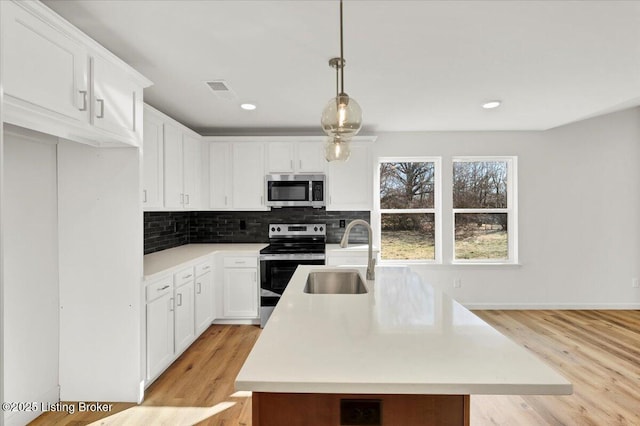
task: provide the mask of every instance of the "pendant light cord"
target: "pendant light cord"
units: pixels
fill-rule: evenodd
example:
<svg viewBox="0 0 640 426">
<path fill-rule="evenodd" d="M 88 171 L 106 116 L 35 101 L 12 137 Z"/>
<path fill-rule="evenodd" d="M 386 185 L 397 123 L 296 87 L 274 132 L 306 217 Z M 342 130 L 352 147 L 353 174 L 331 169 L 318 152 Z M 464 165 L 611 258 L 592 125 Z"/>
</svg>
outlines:
<svg viewBox="0 0 640 426">
<path fill-rule="evenodd" d="M 340 57 L 341 65 L 340 69 L 341 73 L 341 93 L 344 93 L 344 68 L 345 66 L 343 50 L 343 4 L 342 0 L 340 0 Z"/>
</svg>

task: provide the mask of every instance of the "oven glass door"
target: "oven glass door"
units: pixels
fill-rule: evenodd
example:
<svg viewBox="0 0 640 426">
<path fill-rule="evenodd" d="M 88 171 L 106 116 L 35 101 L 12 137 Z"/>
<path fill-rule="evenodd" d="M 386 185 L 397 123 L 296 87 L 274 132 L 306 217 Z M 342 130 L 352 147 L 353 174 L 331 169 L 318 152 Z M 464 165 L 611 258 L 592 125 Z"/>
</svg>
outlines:
<svg viewBox="0 0 640 426">
<path fill-rule="evenodd" d="M 260 263 L 261 285 L 261 306 L 275 306 L 280 297 L 291 279 L 298 265 L 324 265 L 324 260 L 262 260 Z"/>
<path fill-rule="evenodd" d="M 267 186 L 267 197 L 269 202 L 290 202 L 301 201 L 303 202 L 310 201 L 309 186 L 309 181 L 268 181 Z"/>
</svg>

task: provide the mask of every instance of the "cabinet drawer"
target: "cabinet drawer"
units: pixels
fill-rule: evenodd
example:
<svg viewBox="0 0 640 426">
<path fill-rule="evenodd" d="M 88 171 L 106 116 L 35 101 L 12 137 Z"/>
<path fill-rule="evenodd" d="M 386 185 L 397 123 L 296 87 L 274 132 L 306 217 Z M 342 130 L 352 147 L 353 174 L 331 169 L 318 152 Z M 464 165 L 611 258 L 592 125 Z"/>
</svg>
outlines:
<svg viewBox="0 0 640 426">
<path fill-rule="evenodd" d="M 195 273 L 197 277 L 198 277 L 206 273 L 211 271 L 212 267 L 212 263 L 211 261 L 207 261 L 207 262 L 199 264 L 195 266 Z"/>
<path fill-rule="evenodd" d="M 176 287 L 180 286 L 186 283 L 195 279 L 194 274 L 194 267 L 189 267 L 178 271 L 178 272 L 174 273 L 174 283 Z"/>
<path fill-rule="evenodd" d="M 172 280 L 170 276 L 147 285 L 146 288 L 146 301 L 148 302 L 152 301 L 161 296 L 165 294 L 173 291 L 172 284 Z"/>
<path fill-rule="evenodd" d="M 243 257 L 230 256 L 224 258 L 224 267 L 247 268 L 253 268 L 257 267 L 257 257 L 249 257 L 251 256 Z"/>
</svg>

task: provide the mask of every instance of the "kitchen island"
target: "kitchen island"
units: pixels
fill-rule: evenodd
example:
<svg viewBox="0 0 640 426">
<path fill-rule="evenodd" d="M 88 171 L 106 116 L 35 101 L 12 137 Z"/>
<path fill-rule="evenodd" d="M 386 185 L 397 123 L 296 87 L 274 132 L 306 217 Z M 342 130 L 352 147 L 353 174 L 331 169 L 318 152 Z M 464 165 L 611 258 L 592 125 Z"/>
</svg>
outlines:
<svg viewBox="0 0 640 426">
<path fill-rule="evenodd" d="M 309 272 L 324 269 L 316 266 L 301 266 L 296 271 L 270 319 L 236 379 L 236 389 L 253 392 L 253 425 L 340 425 L 344 424 L 389 425 L 469 424 L 469 394 L 546 394 L 563 395 L 572 393 L 572 385 L 531 353 L 513 342 L 444 293 L 425 283 L 407 267 L 376 266 L 376 280 L 365 282 L 368 292 L 363 294 L 306 294 L 304 289 Z"/>
</svg>

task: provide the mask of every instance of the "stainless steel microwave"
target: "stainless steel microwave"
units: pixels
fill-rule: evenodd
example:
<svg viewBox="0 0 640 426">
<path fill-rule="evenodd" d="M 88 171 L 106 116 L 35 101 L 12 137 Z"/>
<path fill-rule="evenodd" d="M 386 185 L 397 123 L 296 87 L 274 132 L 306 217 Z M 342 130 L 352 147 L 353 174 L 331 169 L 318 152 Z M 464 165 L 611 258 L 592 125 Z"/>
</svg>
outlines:
<svg viewBox="0 0 640 426">
<path fill-rule="evenodd" d="M 325 206 L 325 175 L 280 174 L 272 174 L 265 177 L 265 194 L 266 206 L 275 207 L 309 207 L 320 208 Z"/>
</svg>

